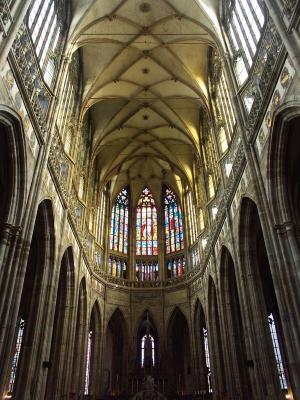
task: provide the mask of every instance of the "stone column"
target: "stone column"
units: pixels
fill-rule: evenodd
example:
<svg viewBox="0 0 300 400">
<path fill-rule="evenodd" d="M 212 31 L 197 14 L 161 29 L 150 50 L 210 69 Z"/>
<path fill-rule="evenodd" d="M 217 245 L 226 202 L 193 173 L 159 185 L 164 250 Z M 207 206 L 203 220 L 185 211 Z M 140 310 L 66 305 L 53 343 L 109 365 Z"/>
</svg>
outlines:
<svg viewBox="0 0 300 400">
<path fill-rule="evenodd" d="M 284 339 L 286 354 L 286 361 L 288 369 L 288 377 L 292 390 L 295 399 L 300 398 L 300 378 L 299 374 L 300 366 L 300 320 L 299 316 L 300 302 L 300 294 L 299 289 L 300 285 L 299 272 L 300 257 L 299 244 L 299 226 L 291 222 L 286 222 L 279 225 L 275 225 L 275 228 L 282 253 L 280 264 L 280 271 L 278 271 L 281 285 L 281 294 L 278 298 L 278 302 L 282 303 L 282 307 L 284 311 L 280 316 Z"/>
</svg>

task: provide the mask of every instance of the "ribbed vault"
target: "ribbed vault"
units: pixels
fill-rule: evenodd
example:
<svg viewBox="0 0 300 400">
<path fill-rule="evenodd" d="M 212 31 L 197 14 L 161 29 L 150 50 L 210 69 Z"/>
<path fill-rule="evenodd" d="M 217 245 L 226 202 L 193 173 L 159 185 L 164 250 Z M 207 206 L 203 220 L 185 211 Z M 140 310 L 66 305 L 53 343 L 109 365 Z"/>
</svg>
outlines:
<svg viewBox="0 0 300 400">
<path fill-rule="evenodd" d="M 208 70 L 207 55 L 209 46 L 216 46 L 216 28 L 214 21 L 218 1 L 176 0 L 101 0 L 93 1 L 73 0 L 72 5 L 73 20 L 69 34 L 69 54 L 80 48 L 83 71 L 83 104 L 81 114 L 82 120 L 88 111 L 93 129 L 92 152 L 96 167 L 101 171 L 100 178 L 103 183 L 111 180 L 115 193 L 130 182 L 139 192 L 145 183 L 159 187 L 159 182 L 166 182 L 181 192 L 184 185 L 193 183 L 193 162 L 199 156 L 201 147 L 201 119 L 204 113 L 208 114 Z"/>
</svg>

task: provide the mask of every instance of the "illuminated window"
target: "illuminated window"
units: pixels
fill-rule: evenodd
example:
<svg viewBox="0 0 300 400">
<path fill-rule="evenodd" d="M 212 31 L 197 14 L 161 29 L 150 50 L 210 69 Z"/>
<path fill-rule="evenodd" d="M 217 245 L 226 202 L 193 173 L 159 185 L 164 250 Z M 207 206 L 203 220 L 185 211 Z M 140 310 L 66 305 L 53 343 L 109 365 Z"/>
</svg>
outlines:
<svg viewBox="0 0 300 400">
<path fill-rule="evenodd" d="M 9 394 L 12 394 L 14 389 L 15 380 L 16 380 L 17 369 L 21 351 L 23 340 L 24 335 L 25 323 L 24 319 L 21 318 L 19 324 L 17 338 L 15 346 L 15 350 L 13 358 L 12 367 L 10 375 L 8 390 Z"/>
<path fill-rule="evenodd" d="M 157 211 L 154 199 L 149 189 L 145 188 L 143 191 L 138 203 L 136 211 L 136 255 L 158 255 L 157 230 Z"/>
<path fill-rule="evenodd" d="M 284 368 L 283 360 L 282 356 L 276 328 L 276 326 L 275 321 L 272 313 L 268 317 L 269 327 L 272 339 L 273 346 L 277 367 L 277 368 L 280 384 L 281 389 L 286 389 L 288 388 L 286 376 Z"/>
<path fill-rule="evenodd" d="M 106 190 L 104 190 L 101 195 L 101 201 L 99 213 L 99 241 L 102 245 L 104 244 L 105 236 L 105 229 L 106 213 L 107 199 Z"/>
<path fill-rule="evenodd" d="M 124 188 L 117 197 L 112 210 L 111 220 L 110 241 L 110 249 L 122 253 L 127 254 L 128 250 L 128 233 L 129 203 L 128 190 Z"/>
<path fill-rule="evenodd" d="M 194 205 L 193 203 L 191 191 L 190 190 L 187 194 L 187 206 L 188 216 L 187 221 L 188 219 L 189 230 L 190 244 L 192 244 L 195 242 L 197 235 L 197 228 L 195 210 Z"/>
<path fill-rule="evenodd" d="M 213 198 L 215 194 L 215 192 L 213 180 L 212 175 L 209 175 L 208 178 L 208 189 L 209 199 Z"/>
<path fill-rule="evenodd" d="M 177 258 L 167 260 L 167 272 L 168 278 L 179 277 L 185 274 L 185 260 L 184 256 L 178 256 L 180 257 L 175 257 Z"/>
<path fill-rule="evenodd" d="M 210 393 L 212 393 L 211 378 L 211 371 L 210 358 L 208 344 L 208 336 L 207 329 L 205 328 L 203 328 L 203 339 L 204 343 L 205 359 L 207 370 L 208 389 Z"/>
<path fill-rule="evenodd" d="M 154 281 L 158 280 L 158 262 L 146 261 L 137 261 L 136 264 L 136 279 L 139 281 Z"/>
<path fill-rule="evenodd" d="M 90 379 L 91 373 L 91 368 L 92 350 L 92 340 L 93 332 L 91 331 L 89 331 L 88 337 L 87 356 L 86 364 L 85 379 L 85 385 L 84 394 L 87 395 L 89 394 Z"/>
<path fill-rule="evenodd" d="M 223 71 L 220 77 L 216 86 L 216 98 L 215 102 L 216 106 L 216 113 L 221 116 L 221 118 L 223 125 L 219 127 L 219 146 L 222 154 L 226 152 L 231 141 L 233 135 L 236 122 L 229 92 L 227 84 L 225 78 Z"/>
<path fill-rule="evenodd" d="M 167 254 L 177 251 L 183 250 L 184 246 L 183 237 L 183 228 L 182 213 L 180 205 L 178 203 L 175 195 L 170 189 L 166 188 L 165 190 L 164 201 L 165 225 L 165 248 Z"/>
<path fill-rule="evenodd" d="M 153 367 L 155 364 L 155 344 L 153 336 L 149 334 L 150 335 L 146 334 L 147 335 L 144 335 L 141 341 L 141 366 L 144 367 L 145 365 L 145 353 L 148 349 L 147 347 L 149 346 L 149 350 L 151 350 L 151 362 Z"/>
<path fill-rule="evenodd" d="M 199 213 L 199 219 L 200 231 L 203 231 L 205 227 L 204 214 L 203 210 L 201 209 Z"/>
<path fill-rule="evenodd" d="M 56 64 L 55 59 L 61 35 L 61 30 L 60 25 L 62 17 L 58 12 L 56 8 L 56 4 L 54 0 L 50 1 L 46 0 L 35 0 L 32 5 L 29 13 L 28 24 L 32 40 L 34 44 L 37 57 L 46 82 L 50 86 L 53 80 L 56 68 Z"/>
<path fill-rule="evenodd" d="M 228 28 L 228 34 L 231 47 L 234 53 L 236 68 L 236 72 L 239 83 L 242 85 L 247 78 L 255 56 L 257 51 L 257 47 L 261 36 L 261 32 L 265 22 L 265 19 L 259 0 L 236 0 L 232 5 L 229 15 Z"/>
<path fill-rule="evenodd" d="M 126 279 L 127 279 L 127 261 L 114 256 L 110 256 L 109 259 L 109 274 L 110 274 L 115 277 L 120 277 Z"/>
</svg>

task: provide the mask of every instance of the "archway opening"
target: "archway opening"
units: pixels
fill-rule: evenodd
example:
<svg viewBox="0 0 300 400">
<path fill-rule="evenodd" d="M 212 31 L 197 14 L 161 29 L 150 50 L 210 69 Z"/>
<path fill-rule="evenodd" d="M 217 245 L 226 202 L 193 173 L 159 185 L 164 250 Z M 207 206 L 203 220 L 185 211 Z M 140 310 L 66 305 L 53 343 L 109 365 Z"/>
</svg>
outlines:
<svg viewBox="0 0 300 400">
<path fill-rule="evenodd" d="M 127 345 L 127 331 L 125 321 L 123 315 L 119 309 L 117 309 L 112 316 L 108 324 L 106 335 L 106 342 L 104 358 L 104 393 L 117 396 L 126 389 L 127 365 L 126 349 Z"/>
<path fill-rule="evenodd" d="M 182 312 L 177 307 L 174 311 L 170 321 L 168 332 L 170 352 L 171 356 L 170 365 L 170 389 L 174 396 L 190 394 L 192 390 L 191 358 L 190 345 L 190 340 L 188 324 L 186 319 Z"/>
<path fill-rule="evenodd" d="M 258 344 L 269 352 L 270 363 L 265 370 L 260 372 L 265 375 L 264 379 L 272 384 L 275 391 L 286 391 L 288 387 L 288 379 L 285 358 L 285 347 L 281 321 L 275 288 L 268 255 L 259 215 L 256 204 L 248 198 L 244 198 L 241 205 L 240 241 L 241 258 L 245 261 L 245 268 L 250 278 L 246 283 L 248 300 L 250 305 L 254 310 L 252 314 L 255 321 L 253 321 L 257 338 L 259 338 Z"/>
<path fill-rule="evenodd" d="M 68 355 L 70 351 L 69 345 L 70 341 L 72 314 L 74 299 L 74 266 L 73 253 L 71 248 L 68 248 L 65 252 L 61 261 L 55 308 L 54 321 L 51 344 L 50 357 L 49 361 L 50 363 L 47 378 L 46 393 L 45 398 L 49 400 L 55 398 L 56 394 L 60 393 L 60 388 L 65 384 L 67 379 L 66 374 Z"/>
<path fill-rule="evenodd" d="M 12 361 L 7 391 L 14 399 L 21 398 L 29 389 L 29 385 L 36 384 L 39 378 L 39 371 L 42 366 L 42 362 L 47 357 L 46 352 L 45 342 L 46 333 L 43 328 L 47 321 L 48 316 L 49 286 L 45 286 L 45 282 L 51 282 L 53 274 L 54 252 L 54 223 L 51 202 L 45 199 L 38 207 L 30 249 L 23 284 L 17 322 L 14 337 Z M 35 349 L 39 349 L 38 353 Z"/>
</svg>

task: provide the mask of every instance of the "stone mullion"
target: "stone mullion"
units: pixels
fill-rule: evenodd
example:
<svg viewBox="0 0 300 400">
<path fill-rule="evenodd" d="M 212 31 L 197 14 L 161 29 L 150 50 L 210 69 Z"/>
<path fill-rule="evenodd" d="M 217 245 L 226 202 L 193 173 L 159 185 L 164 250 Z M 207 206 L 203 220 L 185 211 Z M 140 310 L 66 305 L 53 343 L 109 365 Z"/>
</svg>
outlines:
<svg viewBox="0 0 300 400">
<path fill-rule="evenodd" d="M 136 226 L 136 208 L 135 206 L 134 208 L 132 203 L 129 210 L 129 219 L 130 223 L 129 238 L 130 238 L 129 251 L 130 256 L 129 257 L 129 263 L 130 265 L 128 266 L 129 270 L 129 274 L 128 279 L 134 281 L 136 278 Z"/>
</svg>

